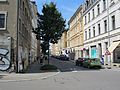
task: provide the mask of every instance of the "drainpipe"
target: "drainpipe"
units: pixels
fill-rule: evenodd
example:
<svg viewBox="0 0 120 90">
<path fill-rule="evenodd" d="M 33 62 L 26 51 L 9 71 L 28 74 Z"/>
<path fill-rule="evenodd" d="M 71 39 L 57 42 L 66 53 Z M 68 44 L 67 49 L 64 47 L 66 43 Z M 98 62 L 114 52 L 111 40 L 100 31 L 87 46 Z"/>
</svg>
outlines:
<svg viewBox="0 0 120 90">
<path fill-rule="evenodd" d="M 107 10 L 108 22 L 108 45 L 110 48 L 110 33 L 109 20 L 109 0 L 107 0 Z M 110 65 L 111 68 L 111 57 L 112 56 L 108 57 Z"/>
<path fill-rule="evenodd" d="M 16 46 L 16 73 L 18 73 L 19 72 L 18 67 L 18 48 L 19 43 L 18 39 L 19 41 L 18 35 L 19 37 L 19 22 L 18 24 L 19 20 L 19 0 L 17 0 L 17 30 L 16 35 L 17 33 Z"/>
</svg>

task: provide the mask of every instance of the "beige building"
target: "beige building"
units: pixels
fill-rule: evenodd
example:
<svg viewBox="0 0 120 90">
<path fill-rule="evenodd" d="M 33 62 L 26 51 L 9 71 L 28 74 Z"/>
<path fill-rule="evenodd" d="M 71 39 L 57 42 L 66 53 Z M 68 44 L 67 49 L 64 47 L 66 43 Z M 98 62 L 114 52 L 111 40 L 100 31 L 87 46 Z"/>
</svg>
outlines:
<svg viewBox="0 0 120 90">
<path fill-rule="evenodd" d="M 67 30 L 63 32 L 61 38 L 58 43 L 59 47 L 59 54 L 66 54 L 67 50 Z"/>
<path fill-rule="evenodd" d="M 60 41 L 59 39 L 57 44 L 52 44 L 51 49 L 51 54 L 53 55 L 57 55 L 66 54 L 67 50 L 67 31 L 64 31 L 62 34 L 61 39 L 60 37 Z"/>
<path fill-rule="evenodd" d="M 51 55 L 55 55 L 55 56 L 59 55 L 59 49 L 58 44 L 52 44 L 51 47 Z"/>
<path fill-rule="evenodd" d="M 13 67 L 15 67 L 16 72 L 18 72 L 22 70 L 26 69 L 30 62 L 31 56 L 31 42 L 32 24 L 32 15 L 30 3 L 30 0 L 0 0 L 0 47 L 1 49 L 0 50 L 7 49 L 8 51 L 7 55 L 8 59 L 9 62 L 12 63 Z M 4 67 L 0 66 L 0 69 Z M 8 69 L 7 67 L 6 71 Z M 1 50 L 0 53 L 2 52 Z"/>
<path fill-rule="evenodd" d="M 69 53 L 70 60 L 71 59 L 77 59 L 79 57 L 83 57 L 83 32 L 82 17 L 82 4 L 76 11 L 69 21 L 68 23 L 69 25 L 69 29 L 67 33 L 67 46 Z"/>
<path fill-rule="evenodd" d="M 30 52 L 31 56 L 31 60 L 30 63 L 34 62 L 38 56 L 39 58 L 41 54 L 40 51 L 41 53 L 40 48 L 41 50 L 40 45 L 40 40 L 37 40 L 36 38 L 36 34 L 32 32 L 31 35 L 32 39 L 31 37 L 31 54 Z M 37 21 L 38 18 L 37 13 L 38 13 L 37 6 L 35 1 L 32 1 L 30 2 L 32 14 L 32 23 L 33 29 L 34 29 L 38 28 Z"/>
</svg>

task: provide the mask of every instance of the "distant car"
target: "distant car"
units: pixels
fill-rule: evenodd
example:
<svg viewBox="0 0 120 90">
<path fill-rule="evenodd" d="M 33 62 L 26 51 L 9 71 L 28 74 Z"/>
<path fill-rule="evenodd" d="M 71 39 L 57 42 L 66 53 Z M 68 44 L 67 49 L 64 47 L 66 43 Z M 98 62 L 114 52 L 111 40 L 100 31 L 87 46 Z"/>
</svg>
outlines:
<svg viewBox="0 0 120 90">
<path fill-rule="evenodd" d="M 69 59 L 70 58 L 65 55 L 60 55 L 59 58 L 61 60 L 68 61 Z"/>
<path fill-rule="evenodd" d="M 82 66 L 84 61 L 88 59 L 89 58 L 81 58 L 83 57 L 79 58 L 75 61 L 75 65 L 78 66 Z"/>
<path fill-rule="evenodd" d="M 101 64 L 100 59 L 96 58 L 90 58 L 88 59 L 83 62 L 83 66 L 89 68 L 98 67 L 96 68 L 101 68 Z"/>
</svg>

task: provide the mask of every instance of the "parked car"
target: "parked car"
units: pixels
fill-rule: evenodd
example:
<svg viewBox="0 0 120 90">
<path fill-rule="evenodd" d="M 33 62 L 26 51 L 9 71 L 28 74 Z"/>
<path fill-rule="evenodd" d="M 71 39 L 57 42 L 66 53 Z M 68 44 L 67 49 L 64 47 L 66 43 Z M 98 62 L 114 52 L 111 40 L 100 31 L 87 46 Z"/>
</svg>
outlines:
<svg viewBox="0 0 120 90">
<path fill-rule="evenodd" d="M 69 59 L 70 58 L 65 55 L 60 55 L 59 58 L 61 60 L 68 61 Z"/>
<path fill-rule="evenodd" d="M 100 59 L 96 58 L 88 58 L 90 59 L 84 60 L 83 65 L 85 67 L 90 68 L 94 67 L 101 68 L 101 64 Z"/>
<path fill-rule="evenodd" d="M 85 59 L 86 60 L 89 58 L 81 58 L 83 57 L 79 58 L 75 61 L 75 65 L 78 66 L 82 66 Z"/>
</svg>

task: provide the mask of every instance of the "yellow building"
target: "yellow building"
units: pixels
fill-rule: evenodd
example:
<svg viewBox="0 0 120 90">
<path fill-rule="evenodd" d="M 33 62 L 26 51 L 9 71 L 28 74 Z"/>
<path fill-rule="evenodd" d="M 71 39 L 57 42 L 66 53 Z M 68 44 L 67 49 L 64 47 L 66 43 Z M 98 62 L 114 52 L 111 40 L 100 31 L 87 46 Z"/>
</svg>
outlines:
<svg viewBox="0 0 120 90">
<path fill-rule="evenodd" d="M 51 49 L 51 54 L 54 55 L 58 55 L 65 54 L 67 50 L 67 31 L 64 31 L 62 34 L 61 39 L 60 37 L 60 41 L 59 39 L 57 44 L 52 44 Z"/>
<path fill-rule="evenodd" d="M 67 31 L 68 30 L 64 31 L 61 37 L 61 38 L 58 43 L 59 45 L 59 50 L 60 54 L 66 54 L 67 50 Z"/>
<path fill-rule="evenodd" d="M 68 23 L 69 25 L 69 29 L 67 33 L 67 46 L 69 53 L 70 60 L 71 59 L 77 59 L 79 57 L 83 57 L 83 27 L 82 22 L 83 24 L 82 19 L 82 12 L 83 8 L 82 10 L 82 4 L 76 11 L 69 21 Z"/>
<path fill-rule="evenodd" d="M 51 47 L 51 55 L 59 55 L 59 53 L 58 44 L 52 44 Z"/>
</svg>

